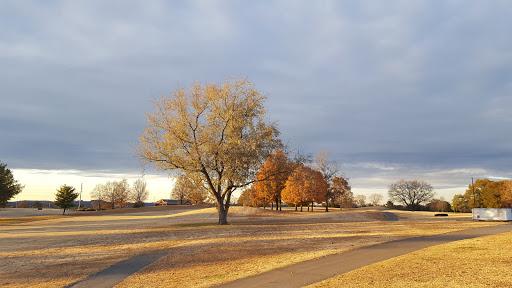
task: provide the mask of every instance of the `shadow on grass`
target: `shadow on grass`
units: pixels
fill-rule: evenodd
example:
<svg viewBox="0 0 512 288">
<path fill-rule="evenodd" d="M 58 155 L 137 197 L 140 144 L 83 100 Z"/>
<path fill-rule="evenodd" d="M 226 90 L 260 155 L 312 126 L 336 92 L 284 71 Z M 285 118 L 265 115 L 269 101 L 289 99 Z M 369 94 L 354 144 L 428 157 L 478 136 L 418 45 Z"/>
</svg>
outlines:
<svg viewBox="0 0 512 288">
<path fill-rule="evenodd" d="M 216 227 L 221 227 L 224 225 L 219 225 L 216 223 L 184 223 L 180 224 L 176 224 L 171 226 L 181 227 L 185 227 L 183 228 L 190 227 L 213 227 L 218 226 Z"/>
</svg>

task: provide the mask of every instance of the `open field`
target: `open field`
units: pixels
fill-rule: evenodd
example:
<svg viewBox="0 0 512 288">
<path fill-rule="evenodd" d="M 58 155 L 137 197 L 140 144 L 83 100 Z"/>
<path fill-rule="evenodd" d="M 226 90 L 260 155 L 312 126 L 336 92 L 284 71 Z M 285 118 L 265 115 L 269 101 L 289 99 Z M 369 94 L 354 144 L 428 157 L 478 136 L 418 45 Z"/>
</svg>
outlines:
<svg viewBox="0 0 512 288">
<path fill-rule="evenodd" d="M 400 222 L 385 222 L 381 211 L 373 209 L 358 209 L 343 211 L 334 210 L 328 213 L 321 211 L 297 213 L 291 210 L 280 212 L 251 208 L 231 207 L 228 226 L 216 226 L 217 216 L 214 208 L 199 209 L 195 207 L 170 206 L 164 208 L 126 209 L 96 214 L 89 212 L 49 219 L 0 225 L 0 287 L 56 287 L 68 285 L 135 255 L 161 252 L 169 254 L 121 282 L 117 287 L 207 287 L 299 262 L 364 246 L 403 238 L 437 234 L 469 228 L 501 224 L 470 221 L 470 215 L 451 215 L 443 218 L 433 217 L 434 213 L 424 212 L 416 213 L 395 211 L 400 218 Z"/>
<path fill-rule="evenodd" d="M 62 215 L 63 210 L 62 209 L 58 209 L 44 208 L 41 210 L 36 209 L 38 208 L 1 208 L 0 211 L 0 220 L 7 218 L 31 217 L 41 216 L 56 215 Z M 69 214 L 69 211 L 66 211 L 67 214 Z"/>
</svg>

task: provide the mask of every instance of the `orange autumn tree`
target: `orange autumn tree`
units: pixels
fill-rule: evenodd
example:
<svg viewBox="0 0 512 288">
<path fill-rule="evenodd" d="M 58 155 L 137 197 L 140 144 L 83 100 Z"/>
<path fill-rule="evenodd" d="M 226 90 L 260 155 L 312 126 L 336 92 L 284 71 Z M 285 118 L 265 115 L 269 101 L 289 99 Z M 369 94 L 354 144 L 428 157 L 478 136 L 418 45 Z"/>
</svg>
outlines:
<svg viewBox="0 0 512 288">
<path fill-rule="evenodd" d="M 306 166 L 301 166 L 296 169 L 293 172 L 289 177 L 285 184 L 285 188 L 281 194 L 283 201 L 295 204 L 296 211 L 298 205 L 301 205 L 301 210 L 302 212 L 303 205 L 311 203 L 313 212 L 313 203 L 315 202 L 320 203 L 326 201 L 325 195 L 328 187 L 321 173 Z"/>
<path fill-rule="evenodd" d="M 289 175 L 290 166 L 286 156 L 281 150 L 277 150 L 269 156 L 258 171 L 256 175 L 256 182 L 254 183 L 253 200 L 264 205 L 264 209 L 269 202 L 273 205 L 271 207 L 273 211 L 274 202 L 276 205 L 276 209 L 280 209 L 281 199 L 281 193 L 284 188 Z"/>
</svg>

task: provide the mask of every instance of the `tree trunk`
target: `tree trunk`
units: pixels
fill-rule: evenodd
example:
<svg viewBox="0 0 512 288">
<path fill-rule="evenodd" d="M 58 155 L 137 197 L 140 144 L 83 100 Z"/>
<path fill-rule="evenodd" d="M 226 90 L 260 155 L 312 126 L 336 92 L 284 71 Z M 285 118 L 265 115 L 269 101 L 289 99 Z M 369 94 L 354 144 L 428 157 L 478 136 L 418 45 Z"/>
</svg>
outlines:
<svg viewBox="0 0 512 288">
<path fill-rule="evenodd" d="M 303 204 L 301 202 L 301 210 L 299 211 L 303 212 Z M 309 210 L 309 209 L 308 208 L 308 210 Z"/>
<path fill-rule="evenodd" d="M 313 212 L 313 202 L 311 202 L 311 212 Z"/>
<path fill-rule="evenodd" d="M 274 203 L 272 202 L 271 202 L 271 209 L 272 211 L 274 207 Z"/>
<path fill-rule="evenodd" d="M 295 204 L 295 211 L 298 211 L 298 206 L 299 205 Z"/>
<path fill-rule="evenodd" d="M 282 211 L 282 204 L 280 200 L 278 200 L 279 202 L 276 202 L 276 205 L 279 203 L 279 211 Z"/>
<path fill-rule="evenodd" d="M 329 206 L 328 199 L 326 199 L 326 208 L 325 212 L 329 212 L 328 207 Z"/>
<path fill-rule="evenodd" d="M 66 208 L 63 209 L 63 214 L 61 215 L 64 215 L 66 210 Z"/>
<path fill-rule="evenodd" d="M 228 209 L 223 206 L 225 205 L 219 205 L 218 208 L 219 217 L 218 224 L 221 225 L 228 225 L 227 217 L 228 211 Z"/>
</svg>

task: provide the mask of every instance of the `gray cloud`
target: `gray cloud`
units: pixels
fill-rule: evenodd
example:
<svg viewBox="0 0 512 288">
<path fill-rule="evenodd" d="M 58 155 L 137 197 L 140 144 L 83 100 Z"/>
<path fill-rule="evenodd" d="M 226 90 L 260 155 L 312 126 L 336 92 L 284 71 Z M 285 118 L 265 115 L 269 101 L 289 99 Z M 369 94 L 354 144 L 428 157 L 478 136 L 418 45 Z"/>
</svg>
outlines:
<svg viewBox="0 0 512 288">
<path fill-rule="evenodd" d="M 378 184 L 407 176 L 419 176 L 457 169 L 483 169 L 495 176 L 508 177 L 512 170 L 511 108 L 512 42 L 507 27 L 511 26 L 509 2 L 449 1 L 378 1 L 270 2 L 189 1 L 179 4 L 162 1 L 103 1 L 23 2 L 0 2 L 0 107 L 1 135 L 8 135 L 0 142 L 1 160 L 13 167 L 23 168 L 139 171 L 138 162 L 131 148 L 144 128 L 144 114 L 151 111 L 150 100 L 163 94 L 169 95 L 177 85 L 185 86 L 196 80 L 207 82 L 223 80 L 233 75 L 248 76 L 260 90 L 269 94 L 268 107 L 270 117 L 279 122 L 285 140 L 311 153 L 326 149 L 341 163 L 349 163 L 344 172 L 355 179 L 379 178 Z M 377 167 L 396 167 L 391 170 L 382 170 Z"/>
</svg>

